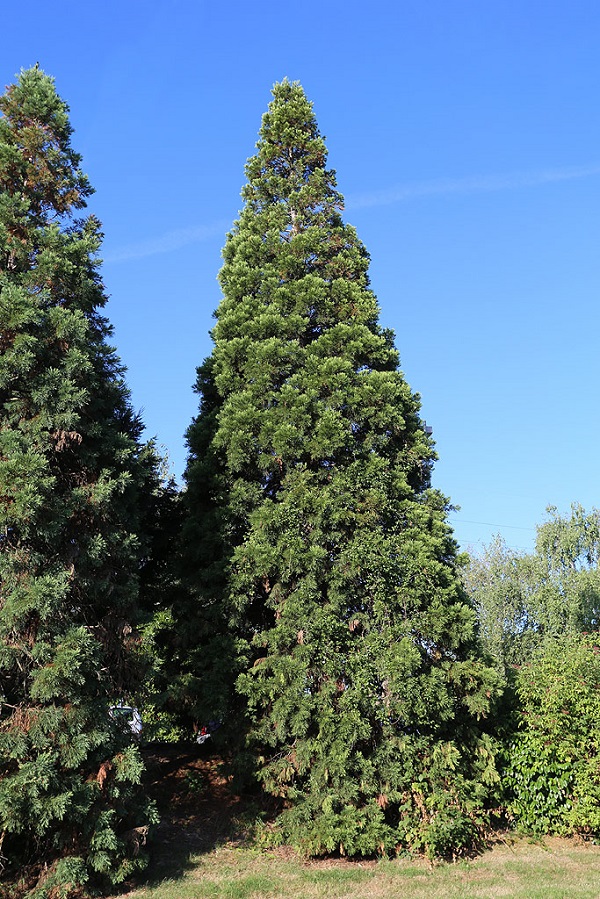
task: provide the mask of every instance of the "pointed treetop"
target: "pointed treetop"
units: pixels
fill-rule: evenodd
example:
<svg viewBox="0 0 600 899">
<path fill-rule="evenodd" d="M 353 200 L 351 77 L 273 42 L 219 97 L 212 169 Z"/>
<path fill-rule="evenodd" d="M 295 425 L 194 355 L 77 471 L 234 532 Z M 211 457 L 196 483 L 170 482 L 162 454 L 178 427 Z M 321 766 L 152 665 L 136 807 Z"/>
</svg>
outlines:
<svg viewBox="0 0 600 899">
<path fill-rule="evenodd" d="M 326 169 L 327 153 L 325 142 L 320 133 L 313 110 L 313 104 L 308 100 L 300 83 L 283 80 L 272 87 L 273 99 L 263 117 L 257 145 L 258 153 L 247 161 L 246 172 L 249 183 L 242 191 L 243 198 L 250 203 L 255 212 L 269 205 L 291 202 L 300 211 L 307 211 L 316 204 L 322 208 L 324 204 L 330 207 L 330 212 L 343 207 L 343 198 L 336 189 L 335 171 Z"/>
<path fill-rule="evenodd" d="M 270 103 L 267 112 L 263 115 L 260 133 L 261 140 L 256 144 L 260 149 L 262 141 L 281 146 L 289 146 L 294 144 L 302 134 L 305 140 L 318 140 L 326 156 L 325 144 L 321 138 L 313 108 L 313 103 L 309 101 L 300 83 L 296 82 L 290 82 L 287 78 L 277 83 L 272 88 L 273 99 Z"/>
<path fill-rule="evenodd" d="M 28 198 L 30 213 L 36 216 L 47 214 L 70 214 L 72 210 L 86 206 L 85 199 L 94 191 L 79 167 L 82 157 L 71 148 L 70 140 L 73 129 L 69 123 L 69 107 L 57 94 L 53 78 L 47 75 L 36 65 L 30 69 L 22 70 L 16 83 L 8 86 L 5 93 L 0 99 L 0 143 L 3 147 L 0 157 L 0 190 L 12 196 L 22 194 Z"/>
</svg>

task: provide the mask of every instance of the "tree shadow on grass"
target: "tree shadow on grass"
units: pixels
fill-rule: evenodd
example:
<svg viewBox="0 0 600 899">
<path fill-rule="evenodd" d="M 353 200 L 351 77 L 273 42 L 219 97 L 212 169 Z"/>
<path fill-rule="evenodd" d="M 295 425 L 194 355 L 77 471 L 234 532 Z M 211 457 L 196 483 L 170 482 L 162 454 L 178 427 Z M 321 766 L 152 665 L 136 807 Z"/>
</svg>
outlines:
<svg viewBox="0 0 600 899">
<path fill-rule="evenodd" d="M 152 744 L 143 751 L 146 767 L 146 780 L 150 797 L 156 802 L 160 816 L 160 823 L 154 828 L 149 847 L 151 857 L 149 867 L 137 881 L 136 886 L 154 885 L 165 880 L 175 880 L 194 867 L 193 857 L 211 851 L 220 845 L 241 843 L 248 834 L 248 822 L 252 815 L 252 800 L 233 793 L 227 776 L 222 771 L 223 766 L 221 757 L 213 755 L 209 740 L 206 745 Z"/>
</svg>

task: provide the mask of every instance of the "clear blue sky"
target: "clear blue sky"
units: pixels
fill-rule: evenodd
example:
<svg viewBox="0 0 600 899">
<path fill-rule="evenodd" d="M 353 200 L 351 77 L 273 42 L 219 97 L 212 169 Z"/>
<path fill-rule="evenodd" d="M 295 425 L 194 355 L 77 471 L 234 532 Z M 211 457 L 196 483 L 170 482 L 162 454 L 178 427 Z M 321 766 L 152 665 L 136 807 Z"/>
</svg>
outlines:
<svg viewBox="0 0 600 899">
<path fill-rule="evenodd" d="M 599 453 L 600 125 L 597 109 L 600 77 L 600 4 L 575 0 L 385 0 L 308 0 L 289 3 L 110 0 L 98 3 L 32 1 L 3 7 L 1 77 L 7 85 L 18 71 L 39 61 L 71 108 L 75 147 L 97 192 L 89 205 L 105 226 L 104 273 L 117 348 L 126 366 L 135 407 L 142 408 L 148 431 L 167 447 L 176 475 L 185 465 L 184 431 L 198 408 L 192 389 L 196 366 L 210 351 L 209 331 L 220 294 L 216 279 L 224 236 L 239 211 L 244 161 L 251 155 L 272 84 L 285 76 L 301 81 L 313 105 L 347 204 L 345 219 L 355 225 L 372 258 L 371 280 L 381 306 L 381 322 L 395 330 L 405 376 L 422 397 L 424 417 L 433 428 L 439 454 L 434 481 L 462 510 L 451 517 L 461 546 L 476 548 L 500 532 L 511 546 L 529 548 L 549 502 L 566 512 L 571 502 L 600 506 Z"/>
</svg>

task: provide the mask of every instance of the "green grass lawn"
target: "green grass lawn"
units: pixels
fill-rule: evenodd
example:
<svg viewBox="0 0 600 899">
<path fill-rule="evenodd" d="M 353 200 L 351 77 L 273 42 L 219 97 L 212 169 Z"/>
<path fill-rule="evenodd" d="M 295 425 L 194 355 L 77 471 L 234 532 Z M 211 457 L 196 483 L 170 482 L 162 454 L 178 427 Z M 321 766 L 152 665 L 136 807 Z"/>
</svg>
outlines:
<svg viewBox="0 0 600 899">
<path fill-rule="evenodd" d="M 501 844 L 473 860 L 432 866 L 423 861 L 406 861 L 352 862 L 341 860 L 307 861 L 289 851 L 262 851 L 250 848 L 218 848 L 208 853 L 191 857 L 180 877 L 126 893 L 130 899 L 386 899 L 424 897 L 431 899 L 493 899 L 500 897 L 520 899 L 600 899 L 600 846 L 552 838 L 542 845 L 520 840 L 511 845 Z"/>
<path fill-rule="evenodd" d="M 257 817 L 257 807 L 232 792 L 218 757 L 212 756 L 206 747 L 151 746 L 145 751 L 149 791 L 159 804 L 162 820 L 155 833 L 151 867 L 138 887 L 114 899 L 240 899 L 456 899 L 600 899 L 600 845 L 552 837 L 539 844 L 508 834 L 505 840 L 498 839 L 492 849 L 471 860 L 432 866 L 422 859 L 386 861 L 307 860 L 290 849 L 266 850 L 258 847 L 253 823 Z"/>
</svg>

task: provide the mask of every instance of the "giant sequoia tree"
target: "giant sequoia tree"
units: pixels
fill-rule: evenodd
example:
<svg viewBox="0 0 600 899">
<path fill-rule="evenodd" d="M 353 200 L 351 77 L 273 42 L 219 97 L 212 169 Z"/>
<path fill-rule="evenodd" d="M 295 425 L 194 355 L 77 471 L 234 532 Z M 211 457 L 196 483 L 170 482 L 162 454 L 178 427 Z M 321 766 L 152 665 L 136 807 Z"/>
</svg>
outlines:
<svg viewBox="0 0 600 899">
<path fill-rule="evenodd" d="M 130 688 L 132 675 L 129 645 L 138 598 L 138 577 L 147 548 L 142 539 L 141 508 L 151 506 L 147 491 L 155 477 L 152 456 L 139 442 L 141 423 L 132 412 L 120 362 L 107 341 L 111 330 L 101 311 L 105 298 L 96 260 L 101 234 L 95 217 L 75 218 L 92 191 L 71 146 L 68 109 L 57 95 L 52 80 L 36 67 L 23 73 L 0 100 L 0 507 L 0 861 L 4 876 L 40 873 L 49 896 L 53 883 L 76 883 L 95 875 L 117 881 L 142 859 L 132 844 L 136 827 L 149 821 L 134 795 L 141 768 L 139 757 L 108 711 Z"/>
<path fill-rule="evenodd" d="M 204 669 L 232 658 L 237 681 L 229 701 L 243 698 L 259 776 L 266 790 L 284 799 L 281 831 L 314 854 L 333 850 L 363 855 L 407 846 L 445 852 L 472 841 L 480 824 L 484 795 L 496 778 L 490 746 L 476 722 L 487 711 L 494 675 L 477 659 L 474 613 L 460 587 L 455 570 L 456 545 L 446 520 L 447 500 L 429 484 L 435 451 L 419 414 L 419 401 L 400 372 L 392 335 L 378 324 L 378 305 L 368 283 L 368 253 L 340 213 L 342 202 L 311 107 L 300 86 L 286 81 L 274 87 L 274 99 L 264 117 L 255 156 L 248 161 L 243 211 L 227 239 L 220 281 L 224 296 L 216 314 L 213 353 L 199 370 L 200 413 L 190 429 L 188 557 L 200 565 L 198 600 L 207 630 L 227 627 L 201 649 Z M 221 690 L 217 712 L 222 714 L 226 698 Z"/>
</svg>

